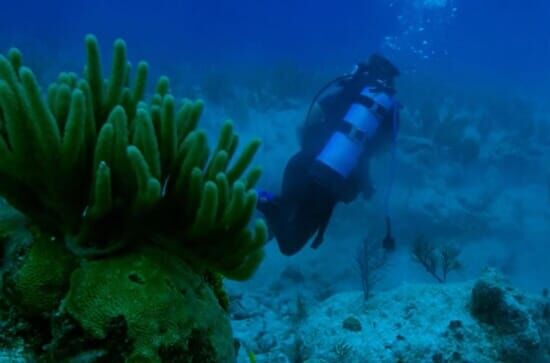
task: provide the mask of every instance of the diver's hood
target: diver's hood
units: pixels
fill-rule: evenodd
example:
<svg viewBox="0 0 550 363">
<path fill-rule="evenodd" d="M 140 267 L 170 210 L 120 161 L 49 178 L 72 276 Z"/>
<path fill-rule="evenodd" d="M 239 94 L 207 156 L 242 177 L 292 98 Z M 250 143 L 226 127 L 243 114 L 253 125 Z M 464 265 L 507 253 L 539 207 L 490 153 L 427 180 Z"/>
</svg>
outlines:
<svg viewBox="0 0 550 363">
<path fill-rule="evenodd" d="M 388 86 L 393 88 L 394 84 L 394 79 L 401 74 L 400 73 L 397 67 L 393 64 L 386 58 L 379 54 L 376 53 L 371 55 L 367 61 L 357 64 L 356 73 L 359 74 L 368 74 L 372 78 L 387 84 Z"/>
</svg>

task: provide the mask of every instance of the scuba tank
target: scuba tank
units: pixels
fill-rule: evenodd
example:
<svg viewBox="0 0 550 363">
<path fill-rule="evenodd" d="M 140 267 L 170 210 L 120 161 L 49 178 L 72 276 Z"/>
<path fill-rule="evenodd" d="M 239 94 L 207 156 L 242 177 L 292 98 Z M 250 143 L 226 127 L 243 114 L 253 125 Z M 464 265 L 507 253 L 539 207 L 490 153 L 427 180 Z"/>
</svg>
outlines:
<svg viewBox="0 0 550 363">
<path fill-rule="evenodd" d="M 374 136 L 379 126 L 389 111 L 397 112 L 395 111 L 396 102 L 393 97 L 384 92 L 377 91 L 375 87 L 368 85 L 361 91 L 359 99 L 351 105 L 343 118 L 347 132 L 341 131 L 335 131 L 316 159 L 337 173 L 345 179 L 349 176 L 358 163 L 359 159 L 365 148 L 368 140 Z"/>
</svg>

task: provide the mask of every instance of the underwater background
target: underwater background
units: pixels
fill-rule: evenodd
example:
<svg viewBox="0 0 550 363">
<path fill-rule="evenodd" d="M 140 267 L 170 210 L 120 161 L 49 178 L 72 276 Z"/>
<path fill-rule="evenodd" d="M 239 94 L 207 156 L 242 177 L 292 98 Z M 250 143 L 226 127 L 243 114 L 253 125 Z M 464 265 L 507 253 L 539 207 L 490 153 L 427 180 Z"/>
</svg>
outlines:
<svg viewBox="0 0 550 363">
<path fill-rule="evenodd" d="M 257 187 L 278 192 L 286 162 L 298 149 L 297 131 L 316 92 L 330 80 L 348 71 L 375 51 L 387 56 L 402 71 L 397 83 L 397 97 L 403 105 L 397 148 L 397 167 L 390 204 L 397 249 L 376 273 L 372 294 L 364 298 L 365 263 L 376 263 L 364 252 L 385 236 L 383 197 L 389 182 L 390 152 L 375 160 L 371 173 L 377 191 L 373 199 L 338 205 L 326 233 L 325 242 L 317 251 L 307 247 L 293 257 L 282 256 L 274 241 L 267 243 L 263 262 L 253 276 L 245 281 L 225 280 L 233 335 L 239 342 L 237 362 L 282 362 L 550 362 L 550 56 L 550 2 L 542 0 L 381 0 L 175 1 L 3 1 L 0 19 L 0 53 L 16 46 L 42 86 L 54 81 L 61 71 L 81 72 L 85 59 L 84 36 L 94 34 L 100 43 L 105 69 L 109 69 L 115 39 L 125 39 L 130 61 L 148 60 L 152 80 L 166 74 L 175 97 L 205 100 L 201 124 L 212 138 L 228 118 L 245 141 L 258 136 L 263 142 L 254 160 L 264 171 Z M 487 328 L 495 319 L 476 318 L 470 297 L 483 288 L 502 289 L 506 303 L 488 302 L 488 311 L 505 303 L 522 321 Z M 442 282 L 413 254 L 420 241 L 436 248 L 452 246 L 461 265 Z M 24 361 L 19 356 L 6 353 L 2 361 Z"/>
</svg>

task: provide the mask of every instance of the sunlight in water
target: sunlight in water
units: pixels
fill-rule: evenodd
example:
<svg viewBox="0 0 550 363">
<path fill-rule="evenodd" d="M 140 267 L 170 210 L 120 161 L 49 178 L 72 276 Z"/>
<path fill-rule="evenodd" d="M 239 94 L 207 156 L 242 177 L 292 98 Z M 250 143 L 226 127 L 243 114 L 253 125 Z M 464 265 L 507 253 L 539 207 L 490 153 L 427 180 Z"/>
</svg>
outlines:
<svg viewBox="0 0 550 363">
<path fill-rule="evenodd" d="M 423 0 L 425 1 L 421 1 L 423 7 L 428 8 L 443 8 L 447 5 L 448 1 L 446 0 Z"/>
<path fill-rule="evenodd" d="M 441 41 L 444 36 L 446 27 L 451 24 L 458 12 L 458 8 L 456 5 L 456 0 L 404 0 L 402 1 L 393 1 L 389 3 L 389 7 L 395 9 L 397 20 L 397 26 L 394 32 L 388 35 L 384 38 L 383 47 L 387 52 L 402 56 L 412 56 L 419 61 L 426 61 L 435 58 L 444 56 L 448 53 Z"/>
</svg>

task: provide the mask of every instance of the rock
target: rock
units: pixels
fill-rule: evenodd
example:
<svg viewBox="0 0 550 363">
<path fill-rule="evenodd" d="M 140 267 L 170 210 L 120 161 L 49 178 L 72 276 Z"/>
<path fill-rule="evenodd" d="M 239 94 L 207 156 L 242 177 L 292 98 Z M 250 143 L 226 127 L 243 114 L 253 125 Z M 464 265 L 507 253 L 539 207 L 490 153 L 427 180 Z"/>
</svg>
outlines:
<svg viewBox="0 0 550 363">
<path fill-rule="evenodd" d="M 277 346 L 277 340 L 275 336 L 273 334 L 265 333 L 266 334 L 262 334 L 257 338 L 256 343 L 257 350 L 256 351 L 261 354 L 264 353 L 270 352 L 273 348 Z"/>
<path fill-rule="evenodd" d="M 286 355 L 282 353 L 279 353 L 274 355 L 269 355 L 266 357 L 262 357 L 258 358 L 257 363 L 292 363 Z"/>
<path fill-rule="evenodd" d="M 332 347 L 340 341 L 345 341 L 355 353 L 351 362 L 376 362 L 385 363 L 404 362 L 487 363 L 502 362 L 511 363 L 548 362 L 548 358 L 536 360 L 541 348 L 550 349 L 549 343 L 542 343 L 543 331 L 550 332 L 548 327 L 542 323 L 544 313 L 541 296 L 533 296 L 521 293 L 508 285 L 496 273 L 484 275 L 477 281 L 439 285 L 405 285 L 393 290 L 378 293 L 364 305 L 361 301 L 361 292 L 339 293 L 319 305 L 318 309 L 312 309 L 308 317 L 301 327 L 305 341 L 309 342 L 314 356 L 330 356 Z M 361 321 L 362 330 L 341 329 L 345 320 L 351 327 L 354 321 Z M 485 320 L 493 324 L 486 323 L 478 317 L 484 315 Z M 500 309 L 495 309 L 493 304 L 499 305 Z M 491 313 L 490 305 L 496 311 Z"/>
<path fill-rule="evenodd" d="M 234 299 L 230 300 L 230 305 L 229 307 L 230 311 L 230 315 L 233 320 L 245 320 L 253 318 L 258 315 L 262 315 L 258 308 L 260 305 L 255 297 L 248 295 L 242 295 Z"/>
<path fill-rule="evenodd" d="M 356 317 L 350 316 L 344 320 L 342 325 L 344 329 L 355 332 L 358 332 L 362 330 L 362 326 L 360 322 Z"/>
<path fill-rule="evenodd" d="M 537 325 L 533 320 L 525 302 L 526 298 L 520 293 L 506 284 L 506 283 L 494 270 L 490 270 L 477 282 L 472 290 L 471 301 L 471 311 L 473 316 L 483 323 L 495 328 L 502 361 L 511 363 L 520 362 L 528 362 L 531 357 L 539 351 L 541 340 Z"/>
</svg>

